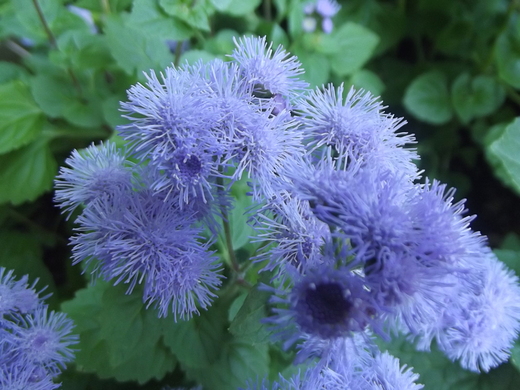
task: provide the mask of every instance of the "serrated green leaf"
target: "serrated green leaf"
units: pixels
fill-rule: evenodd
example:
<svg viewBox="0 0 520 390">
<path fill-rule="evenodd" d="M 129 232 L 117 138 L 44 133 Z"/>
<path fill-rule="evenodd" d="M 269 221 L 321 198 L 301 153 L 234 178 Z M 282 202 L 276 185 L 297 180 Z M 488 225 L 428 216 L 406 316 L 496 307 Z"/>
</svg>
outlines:
<svg viewBox="0 0 520 390">
<path fill-rule="evenodd" d="M 210 31 L 210 27 L 208 17 L 215 11 L 209 0 L 199 0 L 195 1 L 189 0 L 159 0 L 159 4 L 166 13 L 180 20 L 197 29 L 206 31 Z"/>
<path fill-rule="evenodd" d="M 520 276 L 520 251 L 513 250 L 507 249 L 496 249 L 493 251 L 500 261 L 504 262 L 510 269 L 514 270 L 517 275 Z"/>
<path fill-rule="evenodd" d="M 468 123 L 471 119 L 488 115 L 495 111 L 503 102 L 505 95 L 503 88 L 490 76 L 480 75 L 472 79 L 468 72 L 459 75 L 454 82 L 452 88 L 452 99 L 453 105 L 457 114 L 463 123 Z"/>
<path fill-rule="evenodd" d="M 179 41 L 189 39 L 196 31 L 183 21 L 165 14 L 159 6 L 158 0 L 135 0 L 132 7 L 132 11 L 128 19 L 128 24 L 138 29 L 152 38 L 159 40 L 166 40 Z"/>
<path fill-rule="evenodd" d="M 75 69 L 85 70 L 94 69 L 105 69 L 114 62 L 111 55 L 104 35 L 93 35 L 89 30 L 69 30 L 60 35 L 57 39 L 59 51 L 49 53 L 51 60 L 58 65 L 66 67 L 72 66 Z"/>
<path fill-rule="evenodd" d="M 446 76 L 441 71 L 430 71 L 419 76 L 413 80 L 406 90 L 403 102 L 408 111 L 419 119 L 432 124 L 438 125 L 446 123 L 452 118 L 452 112 Z"/>
<path fill-rule="evenodd" d="M 267 345 L 257 345 L 253 346 L 240 340 L 234 340 L 222 346 L 222 352 L 220 358 L 208 367 L 200 368 L 190 368 L 185 371 L 191 379 L 196 380 L 204 386 L 204 388 L 215 390 L 226 390 L 240 388 L 244 388 L 248 379 L 265 377 L 268 373 L 269 369 L 269 358 Z"/>
<path fill-rule="evenodd" d="M 83 127 L 96 127 L 103 124 L 103 119 L 100 98 L 90 91 L 83 88 L 80 93 L 67 75 L 63 74 L 40 73 L 32 79 L 31 86 L 31 91 L 35 100 L 44 112 L 52 118 L 61 117 L 66 119 L 72 124 Z"/>
<path fill-rule="evenodd" d="M 31 201 L 35 199 L 44 192 L 51 189 L 54 177 L 57 173 L 57 164 L 52 154 L 48 144 L 45 140 L 40 139 L 26 146 L 6 154 L 0 155 L 0 203 L 10 202 L 16 205 L 20 204 L 26 201 Z"/>
<path fill-rule="evenodd" d="M 28 34 L 25 37 L 39 41 L 44 41 L 48 39 L 44 29 L 32 0 L 10 0 L 16 12 L 16 16 L 19 22 L 25 29 Z M 41 11 L 48 25 L 52 25 L 58 17 L 61 12 L 63 12 L 63 7 L 60 0 L 49 0 L 47 1 L 39 1 L 38 3 Z"/>
<path fill-rule="evenodd" d="M 413 367 L 413 371 L 419 374 L 420 378 L 417 382 L 425 385 L 424 389 L 447 390 L 508 390 L 516 387 L 510 387 L 515 383 L 519 383 L 520 376 L 509 363 L 505 363 L 487 373 L 478 374 L 462 369 L 458 363 L 452 362 L 446 357 L 434 346 L 430 352 L 420 352 L 415 350 L 413 346 L 402 337 L 394 339 L 390 344 L 385 344 L 381 343 L 382 350 L 387 349 L 391 354 L 400 359 L 400 365 L 406 364 L 410 367 Z"/>
<path fill-rule="evenodd" d="M 23 68 L 16 64 L 10 62 L 0 61 L 0 84 L 3 84 L 25 76 L 27 73 Z"/>
<path fill-rule="evenodd" d="M 28 89 L 25 85 L 18 81 L 14 81 L 6 84 L 0 85 L 0 154 L 8 152 L 28 144 L 32 141 L 41 133 L 44 120 L 43 114 L 32 98 Z"/>
<path fill-rule="evenodd" d="M 262 0 L 246 0 L 248 1 L 240 0 L 231 0 L 225 9 L 221 11 L 226 13 L 237 17 L 246 15 L 252 13 L 258 7 Z"/>
<path fill-rule="evenodd" d="M 206 51 L 200 50 L 190 50 L 185 52 L 181 55 L 179 63 L 182 64 L 188 63 L 189 64 L 194 64 L 200 61 L 204 63 L 206 63 L 210 62 L 216 58 L 216 56 Z"/>
<path fill-rule="evenodd" d="M 266 304 L 271 294 L 269 292 L 258 290 L 257 286 L 249 293 L 237 314 L 234 318 L 229 328 L 230 333 L 236 337 L 255 345 L 260 343 L 265 343 L 269 340 L 270 334 L 266 327 L 266 325 L 261 322 L 267 315 Z"/>
<path fill-rule="evenodd" d="M 372 31 L 365 27 L 355 23 L 347 22 L 330 34 L 323 37 L 323 46 L 334 52 L 325 53 L 330 55 L 330 62 L 332 70 L 340 76 L 344 76 L 349 75 L 361 68 L 371 57 L 379 41 L 379 37 Z"/>
<path fill-rule="evenodd" d="M 173 370 L 177 360 L 161 340 L 161 330 L 162 320 L 158 318 L 156 310 L 146 310 L 142 302 L 142 293 L 139 288 L 129 295 L 125 294 L 126 286 L 112 286 L 108 283 L 98 280 L 95 285 L 90 285 L 85 289 L 78 291 L 74 299 L 63 304 L 62 308 L 74 321 L 80 336 L 79 350 L 76 355 L 76 363 L 80 371 L 95 372 L 100 378 L 115 378 L 120 381 L 135 380 L 143 384 L 153 378 L 160 379 L 168 372 Z"/>
<path fill-rule="evenodd" d="M 234 206 L 230 213 L 230 218 L 232 233 L 232 239 L 233 249 L 237 250 L 249 243 L 255 232 L 253 228 L 247 223 L 250 216 L 246 213 L 252 202 L 251 197 L 243 195 L 236 199 Z"/>
<path fill-rule="evenodd" d="M 487 151 L 500 162 L 501 166 L 508 177 L 510 183 L 517 192 L 520 192 L 520 156 L 518 152 L 520 145 L 520 118 L 517 118 L 505 128 L 505 130 L 500 137 L 493 142 L 487 147 Z"/>
<path fill-rule="evenodd" d="M 300 61 L 305 72 L 302 77 L 306 81 L 310 84 L 310 87 L 318 87 L 323 85 L 329 80 L 330 74 L 330 60 L 324 55 L 316 52 L 312 53 L 306 50 L 295 49 L 293 51 Z"/>
<path fill-rule="evenodd" d="M 117 63 L 127 74 L 131 75 L 152 69 L 160 71 L 170 65 L 173 60 L 173 56 L 166 43 L 161 37 L 151 36 L 116 17 L 107 18 L 105 29 L 107 40 L 110 51 Z"/>
<path fill-rule="evenodd" d="M 357 71 L 352 75 L 350 80 L 353 86 L 357 89 L 363 89 L 368 91 L 375 96 L 380 96 L 385 89 L 385 85 L 378 75 L 371 71 L 364 69 L 362 69 Z"/>
<path fill-rule="evenodd" d="M 0 247 L 0 266 L 14 270 L 17 278 L 28 275 L 31 283 L 37 279 L 36 291 L 46 288 L 43 295 L 56 292 L 56 287 L 52 275 L 43 262 L 43 252 L 38 238 L 31 234 L 5 230 L 0 232 L 0 241 L 2 244 Z M 55 301 L 58 298 L 53 295 L 50 299 Z"/>
<path fill-rule="evenodd" d="M 497 39 L 495 47 L 495 57 L 498 69 L 499 77 L 507 83 L 515 88 L 520 88 L 520 33 L 516 34 L 510 31 L 505 31 Z"/>
<path fill-rule="evenodd" d="M 164 319 L 164 344 L 169 347 L 184 367 L 197 368 L 207 367 L 218 359 L 222 351 L 222 346 L 229 337 L 226 331 L 227 323 L 227 309 L 217 302 L 206 311 L 201 312 L 200 316 L 196 316 L 188 321 L 180 322 L 175 323 L 172 318 L 168 318 Z"/>
</svg>

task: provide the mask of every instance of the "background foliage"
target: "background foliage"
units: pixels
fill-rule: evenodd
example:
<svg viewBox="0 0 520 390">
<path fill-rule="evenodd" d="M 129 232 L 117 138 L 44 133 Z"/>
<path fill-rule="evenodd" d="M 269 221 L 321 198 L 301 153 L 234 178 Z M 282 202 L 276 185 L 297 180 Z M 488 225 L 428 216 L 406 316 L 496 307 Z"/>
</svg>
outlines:
<svg viewBox="0 0 520 390">
<path fill-rule="evenodd" d="M 196 379 L 208 389 L 231 389 L 244 384 L 246 378 L 291 371 L 291 356 L 268 344 L 269 336 L 258 320 L 266 314 L 266 294 L 258 291 L 228 290 L 210 310 L 187 322 L 174 324 L 171 318 L 158 319 L 156 313 L 143 307 L 139 290 L 127 296 L 124 289 L 101 283 L 89 286 L 79 267 L 71 267 L 68 243 L 73 227 L 52 204 L 52 184 L 58 169 L 72 149 L 114 137 L 114 127 L 125 122 L 117 111 L 128 87 L 144 78 L 142 72 L 171 65 L 223 57 L 233 49 L 233 37 L 248 34 L 264 35 L 297 56 L 306 70 L 305 79 L 315 87 L 330 82 L 369 90 L 389 105 L 388 111 L 407 118 L 406 131 L 417 134 L 420 165 L 426 176 L 438 178 L 458 188 L 457 197 L 467 197 L 470 211 L 478 215 L 473 227 L 487 236 L 500 259 L 520 273 L 520 210 L 517 206 L 520 193 L 520 4 L 519 0 L 344 0 L 331 34 L 303 31 L 303 0 L 293 0 L 0 0 L 0 258 L 0 266 L 14 269 L 19 276 L 26 274 L 53 293 L 50 307 L 67 312 L 76 322 L 81 341 L 75 364 L 62 375 L 63 389 L 158 389 L 164 386 L 194 385 Z M 416 370 L 428 389 L 512 389 L 520 380 L 520 342 L 515 348 L 510 362 L 487 374 L 478 375 L 464 371 L 435 351 L 430 354 L 414 352 L 409 345 L 397 340 L 388 349 Z M 258 246 L 248 241 L 248 229 L 236 228 L 233 243 L 239 259 L 248 259 Z M 233 191 L 237 201 L 231 217 L 232 226 L 244 226 L 247 201 L 239 184 Z M 81 17 L 74 6 L 89 11 Z"/>
</svg>

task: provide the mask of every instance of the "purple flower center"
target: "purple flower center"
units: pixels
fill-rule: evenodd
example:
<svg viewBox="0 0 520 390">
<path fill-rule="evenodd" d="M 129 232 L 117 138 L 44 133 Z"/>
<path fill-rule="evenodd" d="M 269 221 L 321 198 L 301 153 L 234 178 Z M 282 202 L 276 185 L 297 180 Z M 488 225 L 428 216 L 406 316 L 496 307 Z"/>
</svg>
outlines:
<svg viewBox="0 0 520 390">
<path fill-rule="evenodd" d="M 312 284 L 306 289 L 304 300 L 308 315 L 310 315 L 317 324 L 322 325 L 337 324 L 342 323 L 349 314 L 352 305 L 344 296 L 342 287 L 336 283 L 331 282 L 317 285 Z"/>
<path fill-rule="evenodd" d="M 184 175 L 191 176 L 196 176 L 201 172 L 202 164 L 199 158 L 195 155 L 191 155 L 185 159 L 180 167 L 181 171 Z"/>
</svg>

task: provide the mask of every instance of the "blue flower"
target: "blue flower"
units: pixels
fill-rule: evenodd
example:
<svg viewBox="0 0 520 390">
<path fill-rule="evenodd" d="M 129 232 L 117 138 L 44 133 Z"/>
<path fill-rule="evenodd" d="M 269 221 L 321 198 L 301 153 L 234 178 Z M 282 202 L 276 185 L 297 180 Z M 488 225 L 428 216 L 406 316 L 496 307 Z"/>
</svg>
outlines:
<svg viewBox="0 0 520 390">
<path fill-rule="evenodd" d="M 107 142 L 98 146 L 92 145 L 82 151 L 74 150 L 69 158 L 64 162 L 70 167 L 62 167 L 55 181 L 55 200 L 61 208 L 70 213 L 79 206 L 90 202 L 105 194 L 110 194 L 132 187 L 132 176 L 131 165 L 112 142 Z"/>
<path fill-rule="evenodd" d="M 231 56 L 235 62 L 239 65 L 242 77 L 252 86 L 255 94 L 260 97 L 267 97 L 271 98 L 279 96 L 286 100 L 299 94 L 309 85 L 298 77 L 304 73 L 299 62 L 296 57 L 289 54 L 280 45 L 273 53 L 272 44 L 267 44 L 265 37 L 261 38 L 255 37 L 245 37 L 234 41 L 236 46 Z"/>
<path fill-rule="evenodd" d="M 190 198 L 198 197 L 204 201 L 212 196 L 212 189 L 215 184 L 214 178 L 220 175 L 219 170 L 226 148 L 223 142 L 224 134 L 219 127 L 219 112 L 215 107 L 209 86 L 200 65 L 178 69 L 168 67 L 160 80 L 154 72 L 147 76 L 146 86 L 138 84 L 130 88 L 128 92 L 129 101 L 121 104 L 126 116 L 133 123 L 117 127 L 120 135 L 129 142 L 132 154 L 142 161 L 148 161 L 150 165 L 163 173 L 153 185 L 154 191 L 169 193 L 173 191 L 180 192 L 179 200 L 184 203 L 188 203 Z"/>
<path fill-rule="evenodd" d="M 73 351 L 72 346 L 78 342 L 78 336 L 71 333 L 75 325 L 64 313 L 49 311 L 47 306 L 42 302 L 45 297 L 39 298 L 34 288 L 34 284 L 29 287 L 27 275 L 15 282 L 12 272 L 0 266 L 0 301 L 3 305 L 0 315 L 0 389 L 24 389 L 45 390 L 54 389 L 60 386 L 52 381 L 73 358 Z"/>
<path fill-rule="evenodd" d="M 256 227 L 258 234 L 258 240 L 264 243 L 273 244 L 270 249 L 257 257 L 257 261 L 262 261 L 266 259 L 269 261 L 264 269 L 269 270 L 278 269 L 279 275 L 283 277 L 286 266 L 296 267 L 303 274 L 308 267 L 316 267 L 322 259 L 321 248 L 330 237 L 330 231 L 328 225 L 317 219 L 311 211 L 307 202 L 293 197 L 286 191 L 280 191 L 279 196 L 271 198 L 262 209 L 255 213 Z"/>
<path fill-rule="evenodd" d="M 330 85 L 323 90 L 317 89 L 309 93 L 303 100 L 299 101 L 298 110 L 301 127 L 311 148 L 319 148 L 323 146 L 332 146 L 338 154 L 357 160 L 368 166 L 375 166 L 379 169 L 388 170 L 400 175 L 406 175 L 413 179 L 417 178 L 417 168 L 413 161 L 419 159 L 414 149 L 404 147 L 415 143 L 415 136 L 399 131 L 406 122 L 389 114 L 383 112 L 384 106 L 369 92 L 350 90 L 344 99 L 343 94 L 343 86 L 336 88 Z"/>
<path fill-rule="evenodd" d="M 20 280 L 16 281 L 15 279 L 13 270 L 8 271 L 5 267 L 0 267 L 0 326 L 2 316 L 4 316 L 15 313 L 26 314 L 36 309 L 40 301 L 38 294 L 34 289 L 36 282 L 36 280 L 31 287 L 28 282 L 28 276 L 24 275 Z"/>
<path fill-rule="evenodd" d="M 212 291 L 220 285 L 219 265 L 216 258 L 208 249 L 210 243 L 203 243 L 201 235 L 202 228 L 193 226 L 197 221 L 196 213 L 185 208 L 181 209 L 178 200 L 172 196 L 166 198 L 153 194 L 149 189 L 121 194 L 114 200 L 103 200 L 90 204 L 78 219 L 79 226 L 77 235 L 72 238 L 74 264 L 84 260 L 92 271 L 107 280 L 114 279 L 115 283 L 123 282 L 128 284 L 131 292 L 136 284 L 144 283 L 144 300 L 150 304 L 155 303 L 159 310 L 161 316 L 167 315 L 171 307 L 174 317 L 189 318 L 198 311 L 198 307 L 207 308 L 215 295 Z"/>
</svg>

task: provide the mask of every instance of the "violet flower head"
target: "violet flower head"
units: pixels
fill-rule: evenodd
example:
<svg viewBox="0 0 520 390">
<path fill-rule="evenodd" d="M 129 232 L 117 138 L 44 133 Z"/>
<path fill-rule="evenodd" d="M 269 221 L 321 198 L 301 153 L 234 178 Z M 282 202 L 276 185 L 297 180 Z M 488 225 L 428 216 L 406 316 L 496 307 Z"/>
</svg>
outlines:
<svg viewBox="0 0 520 390">
<path fill-rule="evenodd" d="M 32 286 L 29 286 L 27 274 L 17 281 L 16 282 L 13 269 L 8 271 L 5 267 L 0 267 L 0 325 L 1 323 L 1 316 L 15 313 L 26 314 L 36 309 L 40 301 L 38 294 L 34 289 L 36 282 L 36 280 Z"/>
<path fill-rule="evenodd" d="M 180 192 L 179 200 L 181 204 L 188 203 L 191 197 L 200 198 L 204 201 L 212 197 L 213 178 L 219 175 L 218 171 L 225 147 L 221 142 L 221 133 L 216 130 L 219 116 L 213 107 L 206 81 L 200 71 L 200 66 L 187 67 L 178 69 L 168 67 L 160 79 L 154 72 L 147 76 L 147 85 L 138 84 L 130 88 L 128 92 L 129 101 L 121 104 L 126 117 L 133 123 L 117 127 L 118 131 L 123 138 L 129 142 L 133 156 L 144 161 L 148 161 L 151 166 L 162 173 L 152 187 L 155 192 Z"/>
<path fill-rule="evenodd" d="M 235 40 L 236 49 L 230 57 L 239 65 L 242 77 L 253 87 L 253 93 L 260 97 L 270 98 L 280 95 L 285 99 L 299 94 L 309 85 L 298 77 L 304 72 L 299 61 L 288 53 L 280 45 L 273 53 L 272 44 L 267 45 L 266 38 L 247 37 Z"/>
<path fill-rule="evenodd" d="M 382 353 L 378 353 L 368 362 L 367 366 L 359 375 L 364 379 L 364 383 L 355 388 L 362 390 L 378 390 L 382 389 L 389 390 L 420 390 L 424 386 L 415 382 L 419 379 L 419 375 L 415 373 L 405 365 L 401 367 L 399 360 L 386 352 Z"/>
<path fill-rule="evenodd" d="M 94 273 L 98 274 L 106 280 L 114 280 L 116 284 L 122 282 L 129 285 L 128 291 L 132 291 L 136 284 L 144 283 L 144 300 L 158 307 L 161 316 L 166 316 L 171 308 L 175 318 L 190 318 L 194 313 L 198 313 L 198 307 L 207 308 L 215 294 L 211 292 L 221 284 L 221 277 L 218 273 L 219 267 L 213 254 L 208 248 L 209 243 L 201 243 L 201 228 L 193 226 L 197 220 L 195 214 L 187 208 L 180 208 L 178 200 L 172 196 L 165 198 L 154 194 L 150 191 L 143 190 L 120 195 L 116 202 L 102 201 L 91 204 L 77 220 L 80 226 L 77 230 L 79 234 L 72 238 L 74 263 L 84 261 L 92 265 Z"/>
<path fill-rule="evenodd" d="M 436 339 L 441 350 L 452 360 L 459 360 L 462 367 L 477 372 L 482 371 L 486 372 L 502 363 L 508 359 L 512 347 L 520 329 L 520 287 L 518 283 L 518 277 L 501 262 L 490 252 L 478 259 L 474 259 L 476 265 L 465 273 L 461 273 L 460 277 L 467 279 L 473 277 L 479 282 L 479 286 L 475 288 L 467 287 L 468 283 L 463 279 L 459 283 L 467 286 L 457 291 L 458 296 L 448 301 L 437 328 Z M 476 284 L 474 279 L 470 284 Z"/>
<path fill-rule="evenodd" d="M 257 261 L 262 261 L 266 259 L 269 261 L 265 268 L 267 270 L 273 270 L 279 268 L 278 273 L 282 278 L 285 273 L 285 267 L 295 267 L 299 272 L 304 273 L 306 269 L 318 266 L 322 259 L 321 248 L 330 237 L 330 230 L 327 224 L 317 219 L 310 209 L 308 203 L 293 197 L 287 192 L 281 191 L 279 197 L 274 197 L 260 210 L 255 215 L 256 225 L 255 227 L 258 231 L 258 241 L 275 245 L 257 257 Z"/>
<path fill-rule="evenodd" d="M 70 213 L 79 206 L 90 202 L 105 194 L 112 194 L 121 190 L 131 188 L 132 182 L 131 164 L 127 161 L 125 156 L 120 152 L 112 142 L 107 142 L 98 146 L 92 145 L 82 151 L 74 150 L 71 156 L 64 162 L 70 167 L 62 167 L 55 181 L 55 200 L 61 208 Z"/>
<path fill-rule="evenodd" d="M 54 384 L 53 379 L 60 374 L 63 367 L 74 359 L 72 346 L 78 342 L 78 336 L 71 333 L 75 325 L 64 313 L 49 311 L 47 306 L 34 290 L 34 284 L 29 287 L 27 275 L 15 282 L 12 271 L 6 272 L 5 268 L 0 267 L 0 303 L 4 304 L 0 313 L 0 389 L 24 389 L 46 390 L 58 388 L 59 384 Z"/>
<path fill-rule="evenodd" d="M 320 19 L 323 32 L 327 34 L 331 33 L 333 29 L 332 17 L 335 16 L 341 7 L 335 0 L 316 0 L 313 2 L 307 3 L 304 7 L 304 12 L 306 16 L 303 22 L 303 29 L 307 32 L 312 32 L 315 30 L 318 19 Z"/>
<path fill-rule="evenodd" d="M 383 112 L 384 106 L 369 92 L 350 90 L 344 99 L 343 94 L 343 85 L 335 89 L 331 84 L 323 90 L 317 89 L 308 94 L 298 106 L 301 117 L 301 129 L 307 135 L 307 140 L 310 148 L 318 148 L 328 145 L 333 147 L 338 154 L 346 156 L 350 159 L 359 161 L 367 165 L 375 166 L 379 169 L 386 169 L 401 175 L 408 174 L 413 181 L 417 176 L 417 168 L 413 161 L 419 159 L 414 149 L 404 147 L 416 142 L 414 137 L 398 130 L 407 122 Z"/>
</svg>

